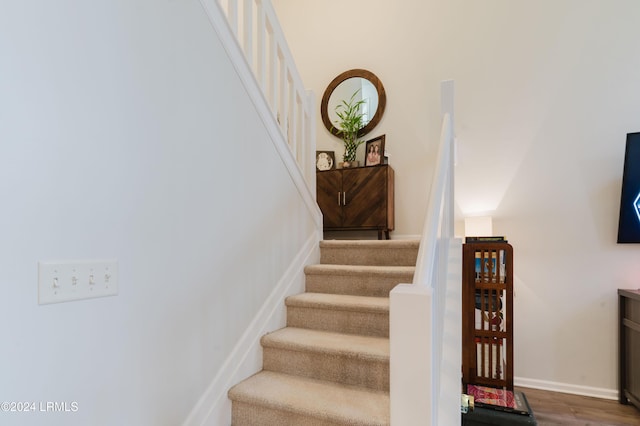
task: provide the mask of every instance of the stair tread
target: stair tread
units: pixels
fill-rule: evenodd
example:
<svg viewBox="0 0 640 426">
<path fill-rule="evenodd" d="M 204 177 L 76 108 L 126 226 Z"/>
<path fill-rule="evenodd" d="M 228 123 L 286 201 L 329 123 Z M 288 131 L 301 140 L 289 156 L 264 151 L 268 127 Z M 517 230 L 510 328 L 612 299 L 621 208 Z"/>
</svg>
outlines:
<svg viewBox="0 0 640 426">
<path fill-rule="evenodd" d="M 376 248 L 383 249 L 387 248 L 394 249 L 401 249 L 405 248 L 410 249 L 419 249 L 420 240 L 414 240 L 320 240 L 320 248 Z"/>
<path fill-rule="evenodd" d="M 287 306 L 303 307 L 321 309 L 332 309 L 344 311 L 354 311 L 378 313 L 389 313 L 389 297 L 347 295 L 326 293 L 314 293 L 308 292 L 288 297 L 285 301 Z"/>
<path fill-rule="evenodd" d="M 367 274 L 389 276 L 403 276 L 415 273 L 415 266 L 382 266 L 360 265 L 321 264 L 307 265 L 303 271 L 307 274 L 331 274 L 350 275 Z"/>
<path fill-rule="evenodd" d="M 261 337 L 262 346 L 299 351 L 310 351 L 329 354 L 356 357 L 363 360 L 380 361 L 389 361 L 389 339 L 384 337 L 377 337 L 357 335 L 291 327 L 286 327 Z"/>
<path fill-rule="evenodd" d="M 415 266 L 417 257 L 419 252 L 419 241 L 415 240 L 392 240 L 386 241 L 380 240 L 325 240 L 320 242 L 320 264 L 369 265 L 375 266 L 382 265 L 407 266 Z"/>
<path fill-rule="evenodd" d="M 233 387 L 229 392 L 229 398 L 233 400 L 307 415 L 338 423 L 353 425 L 389 425 L 389 393 L 352 386 L 266 371 L 262 371 Z"/>
</svg>

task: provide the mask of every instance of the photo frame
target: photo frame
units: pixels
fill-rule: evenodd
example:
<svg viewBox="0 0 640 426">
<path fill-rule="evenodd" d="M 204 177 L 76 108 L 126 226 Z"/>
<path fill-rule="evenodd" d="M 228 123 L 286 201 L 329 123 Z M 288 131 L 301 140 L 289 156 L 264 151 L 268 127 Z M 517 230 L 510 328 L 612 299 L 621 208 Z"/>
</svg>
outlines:
<svg viewBox="0 0 640 426">
<path fill-rule="evenodd" d="M 374 166 L 384 164 L 385 150 L 385 134 L 377 137 L 366 142 L 365 157 L 365 166 Z"/>
<path fill-rule="evenodd" d="M 319 171 L 333 170 L 336 168 L 335 155 L 335 151 L 316 151 L 316 170 Z"/>
</svg>

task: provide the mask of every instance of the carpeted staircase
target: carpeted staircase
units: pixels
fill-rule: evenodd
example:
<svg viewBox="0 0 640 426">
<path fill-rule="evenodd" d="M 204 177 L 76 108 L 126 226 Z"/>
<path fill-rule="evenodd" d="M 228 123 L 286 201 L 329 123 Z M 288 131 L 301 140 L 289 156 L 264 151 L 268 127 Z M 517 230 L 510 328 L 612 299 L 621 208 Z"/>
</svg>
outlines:
<svg viewBox="0 0 640 426">
<path fill-rule="evenodd" d="M 263 371 L 234 386 L 228 393 L 232 402 L 232 425 L 237 426 L 270 426 L 389 425 L 389 291 L 399 283 L 412 283 L 418 249 L 418 241 L 343 241 L 321 241 L 321 264 L 306 267 L 306 293 L 287 298 L 287 327 L 266 335 L 260 340 L 263 347 Z"/>
</svg>

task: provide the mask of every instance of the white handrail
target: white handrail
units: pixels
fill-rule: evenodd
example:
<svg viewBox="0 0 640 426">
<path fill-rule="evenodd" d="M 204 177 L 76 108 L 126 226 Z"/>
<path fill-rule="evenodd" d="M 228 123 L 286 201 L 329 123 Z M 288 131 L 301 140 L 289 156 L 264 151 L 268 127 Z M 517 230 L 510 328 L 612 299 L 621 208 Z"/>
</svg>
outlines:
<svg viewBox="0 0 640 426">
<path fill-rule="evenodd" d="M 447 217 L 443 211 L 448 201 L 445 197 L 451 196 L 450 167 L 450 159 L 452 155 L 452 132 L 450 115 L 446 113 L 443 117 L 438 155 L 428 203 L 428 208 L 423 227 L 423 232 L 417 259 L 413 285 L 431 286 L 432 282 L 429 275 L 434 269 L 437 249 L 438 238 L 449 238 L 453 236 L 452 228 Z"/>
<path fill-rule="evenodd" d="M 440 408 L 447 409 L 447 404 L 440 400 L 442 394 L 441 390 L 444 372 L 442 366 L 445 345 L 443 334 L 445 326 L 445 307 L 449 282 L 447 269 L 451 266 L 449 249 L 453 234 L 454 213 L 453 209 L 454 195 L 454 172 L 453 168 L 454 152 L 453 113 L 453 81 L 442 82 L 442 96 L 441 100 L 443 117 L 435 176 L 432 184 L 429 203 L 420 246 L 425 250 L 418 258 L 414 280 L 414 285 L 429 286 L 432 291 L 431 315 L 432 319 L 432 340 L 431 344 L 432 358 L 431 372 L 432 380 L 432 425 L 444 424 L 443 417 L 447 415 Z"/>
<path fill-rule="evenodd" d="M 454 147 L 453 132 L 453 80 L 443 82 L 441 87 L 442 123 L 436 166 L 431 188 L 421 241 L 413 283 L 417 285 L 429 286 L 432 281 L 427 275 L 428 271 L 432 271 L 434 266 L 438 238 L 453 238 L 453 151 Z"/>
<path fill-rule="evenodd" d="M 315 194 L 315 132 L 308 131 L 314 128 L 315 115 L 314 95 L 305 89 L 273 7 L 269 0 L 215 0 L 219 5 L 236 40 L 267 102 L 287 144 L 298 164 L 312 193 Z"/>
<path fill-rule="evenodd" d="M 453 156 L 453 81 L 442 82 L 442 99 L 443 119 L 434 178 L 432 183 L 414 277 L 413 284 L 401 284 L 392 290 L 390 303 L 391 375 L 391 426 L 409 426 L 416 425 L 447 426 L 460 424 L 459 403 L 459 386 L 461 362 L 460 336 L 461 332 L 459 290 L 461 283 L 461 258 L 459 242 L 453 238 Z"/>
</svg>

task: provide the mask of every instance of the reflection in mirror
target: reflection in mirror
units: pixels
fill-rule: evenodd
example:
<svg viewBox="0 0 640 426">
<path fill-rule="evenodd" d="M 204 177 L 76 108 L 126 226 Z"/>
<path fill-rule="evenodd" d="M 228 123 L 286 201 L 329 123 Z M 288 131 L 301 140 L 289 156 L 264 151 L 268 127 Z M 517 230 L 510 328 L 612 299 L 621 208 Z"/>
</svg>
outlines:
<svg viewBox="0 0 640 426">
<path fill-rule="evenodd" d="M 339 119 L 335 111 L 337 105 L 346 100 L 347 102 L 358 91 L 355 101 L 365 100 L 362 106 L 362 111 L 365 115 L 364 120 L 364 125 L 358 133 L 359 137 L 364 136 L 378 124 L 382 117 L 386 103 L 386 94 L 381 82 L 374 74 L 369 71 L 362 69 L 354 69 L 345 72 L 337 76 L 329 85 L 325 91 L 321 104 L 321 114 L 323 122 L 328 131 L 338 137 L 342 137 L 341 129 L 335 129 L 335 121 Z"/>
<path fill-rule="evenodd" d="M 336 112 L 336 107 L 344 100 L 349 100 L 357 91 L 357 94 L 353 101 L 357 102 L 361 100 L 365 101 L 361 107 L 361 113 L 363 113 L 363 125 L 367 125 L 371 120 L 375 114 L 378 106 L 378 94 L 375 87 L 370 81 L 360 77 L 354 77 L 346 80 L 339 84 L 333 91 L 328 101 L 327 110 L 331 122 L 334 126 L 339 119 Z"/>
</svg>

